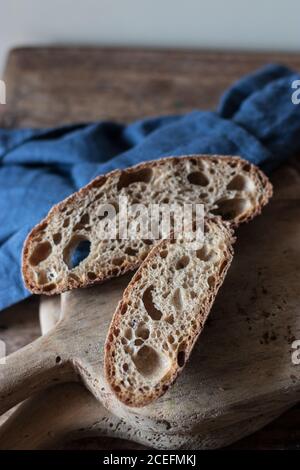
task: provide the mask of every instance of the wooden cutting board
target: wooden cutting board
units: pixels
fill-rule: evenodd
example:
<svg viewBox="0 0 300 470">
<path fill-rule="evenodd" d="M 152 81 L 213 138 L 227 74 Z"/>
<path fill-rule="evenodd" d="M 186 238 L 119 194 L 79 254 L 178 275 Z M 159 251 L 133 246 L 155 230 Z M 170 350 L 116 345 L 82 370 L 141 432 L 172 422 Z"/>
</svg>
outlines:
<svg viewBox="0 0 300 470">
<path fill-rule="evenodd" d="M 68 362 L 68 356 L 76 366 L 84 383 L 110 413 L 105 412 L 95 399 L 92 416 L 100 418 L 96 427 L 98 432 L 108 435 L 117 427 L 116 435 L 156 448 L 171 449 L 217 448 L 226 445 L 256 430 L 300 400 L 300 365 L 292 363 L 292 346 L 295 339 L 300 338 L 299 294 L 300 276 L 300 181 L 298 163 L 294 166 L 285 166 L 274 175 L 275 197 L 259 217 L 238 231 L 234 260 L 212 310 L 209 321 L 194 349 L 189 363 L 173 387 L 162 397 L 152 404 L 141 409 L 125 407 L 114 399 L 103 375 L 103 357 L 105 340 L 111 318 L 128 280 L 128 276 L 91 288 L 72 291 L 62 295 L 64 318 L 60 320 L 53 350 L 53 364 L 58 353 L 63 363 Z M 75 414 L 82 415 L 82 400 L 74 398 L 74 402 L 66 400 L 65 407 L 75 402 Z"/>
<path fill-rule="evenodd" d="M 258 428 L 299 400 L 299 367 L 291 362 L 291 346 L 294 339 L 300 338 L 298 313 L 299 307 L 299 171 L 297 162 L 292 166 L 283 167 L 275 176 L 275 197 L 262 216 L 239 230 L 235 260 L 212 312 L 210 323 L 205 329 L 185 371 L 171 391 L 154 404 L 129 416 L 130 423 L 127 427 L 135 426 L 140 437 L 135 439 L 158 447 L 182 446 L 186 448 L 215 447 L 229 443 Z M 129 119 L 158 112 L 150 97 L 157 96 L 160 112 L 186 111 L 192 107 L 206 107 L 215 104 L 220 91 L 234 79 L 269 60 L 280 60 L 300 68 L 298 56 L 227 54 L 186 52 L 167 53 L 116 51 L 87 51 L 87 55 L 97 55 L 99 62 L 99 73 L 90 93 L 78 98 L 79 104 L 68 101 L 76 88 L 77 92 L 92 71 L 88 68 L 75 81 L 72 93 L 68 93 L 68 76 L 82 65 L 79 59 L 84 51 L 43 49 L 37 50 L 17 50 L 11 56 L 7 73 L 8 80 L 18 67 L 22 74 L 22 81 L 14 79 L 8 86 L 8 94 L 14 89 L 14 98 L 5 115 L 5 124 L 24 125 L 44 125 L 86 119 L 93 100 L 86 100 L 87 96 L 96 98 L 98 91 L 102 101 L 98 107 L 92 106 L 95 114 L 90 113 L 88 118 L 116 117 L 125 118 L 119 111 L 120 101 Z M 87 301 L 87 291 L 79 291 L 68 294 L 75 304 Z M 99 330 L 99 354 L 109 319 L 104 318 Z M 57 81 L 64 62 L 65 86 Z M 110 402 L 103 395 L 103 403 L 110 409 Z M 121 83 L 118 73 L 124 64 Z M 118 94 L 118 105 L 114 105 L 113 97 Z M 114 73 L 106 73 L 108 65 Z M 118 410 L 122 424 L 122 410 Z M 58 95 L 65 93 L 63 100 Z M 101 374 L 101 367 L 95 372 Z"/>
</svg>

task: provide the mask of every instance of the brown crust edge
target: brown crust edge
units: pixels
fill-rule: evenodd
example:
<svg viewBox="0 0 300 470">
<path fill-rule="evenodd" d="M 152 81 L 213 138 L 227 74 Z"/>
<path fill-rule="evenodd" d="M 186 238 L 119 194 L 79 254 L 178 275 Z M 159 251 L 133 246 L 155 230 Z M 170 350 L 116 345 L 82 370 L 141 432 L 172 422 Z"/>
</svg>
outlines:
<svg viewBox="0 0 300 470">
<path fill-rule="evenodd" d="M 231 221 L 232 227 L 237 227 L 244 222 L 248 222 L 261 213 L 262 208 L 267 204 L 268 200 L 272 197 L 273 191 L 272 185 L 266 175 L 255 165 L 237 156 L 209 155 L 201 155 L 193 154 L 191 155 L 174 157 L 170 156 L 155 160 L 144 162 L 122 170 L 115 170 L 104 175 L 100 175 L 78 191 L 74 193 L 59 203 L 53 206 L 46 217 L 37 225 L 33 228 L 26 238 L 23 246 L 22 257 L 22 275 L 25 286 L 33 293 L 37 294 L 52 295 L 59 294 L 75 288 L 82 288 L 98 284 L 116 276 L 112 273 L 110 274 L 106 273 L 94 280 L 88 282 L 82 283 L 70 280 L 64 285 L 47 292 L 44 288 L 38 287 L 32 280 L 30 275 L 29 258 L 29 253 L 31 242 L 34 237 L 51 218 L 53 214 L 63 211 L 62 209 L 71 204 L 78 198 L 84 197 L 91 188 L 102 186 L 109 177 L 122 174 L 124 172 L 132 172 L 137 169 L 150 168 L 164 164 L 166 160 L 175 162 L 179 159 L 195 159 L 209 160 L 213 159 L 218 160 L 232 161 L 234 158 L 240 165 L 249 165 L 249 174 L 253 176 L 257 176 L 265 190 L 262 199 L 253 212 L 249 211 L 240 219 Z M 123 267 L 119 274 L 122 275 L 137 268 L 141 264 L 141 260 L 138 260 L 134 263 L 129 263 Z"/>
<path fill-rule="evenodd" d="M 228 247 L 226 260 L 227 262 L 212 291 L 208 299 L 199 313 L 201 319 L 198 324 L 198 328 L 194 333 L 190 341 L 186 341 L 185 356 L 184 364 L 180 367 L 176 362 L 169 372 L 160 383 L 158 388 L 157 386 L 146 395 L 138 395 L 137 398 L 134 394 L 127 398 L 114 389 L 111 373 L 113 360 L 111 354 L 113 347 L 113 342 L 111 339 L 111 334 L 118 325 L 121 315 L 123 304 L 129 300 L 132 288 L 139 280 L 143 271 L 147 269 L 148 264 L 151 263 L 152 259 L 163 246 L 166 240 L 162 240 L 156 245 L 152 249 L 124 291 L 122 299 L 119 303 L 111 321 L 104 348 L 104 371 L 106 380 L 115 396 L 126 406 L 138 408 L 146 406 L 166 393 L 176 380 L 181 373 L 188 361 L 193 348 L 204 327 L 217 294 L 225 278 L 233 258 L 233 245 L 236 240 L 231 223 L 225 222 L 219 217 L 209 219 L 222 224 L 228 234 Z"/>
</svg>

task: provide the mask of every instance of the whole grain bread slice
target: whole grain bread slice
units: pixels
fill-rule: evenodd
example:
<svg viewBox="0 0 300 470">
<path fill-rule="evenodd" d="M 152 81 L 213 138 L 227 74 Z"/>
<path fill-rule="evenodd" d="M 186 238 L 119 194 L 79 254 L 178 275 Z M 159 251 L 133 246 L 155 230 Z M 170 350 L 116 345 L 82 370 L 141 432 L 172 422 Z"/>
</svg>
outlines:
<svg viewBox="0 0 300 470">
<path fill-rule="evenodd" d="M 205 224 L 204 241 L 198 247 L 180 237 L 173 240 L 163 240 L 154 247 L 128 285 L 113 317 L 105 345 L 105 372 L 107 381 L 118 399 L 128 406 L 139 407 L 146 405 L 166 392 L 183 368 L 202 329 L 219 288 L 223 281 L 233 256 L 232 244 L 234 240 L 231 226 L 219 218 L 207 219 Z"/>
<path fill-rule="evenodd" d="M 89 184 L 51 209 L 47 217 L 32 230 L 24 244 L 23 255 L 23 278 L 28 289 L 37 294 L 57 294 L 74 288 L 87 286 L 124 273 L 138 267 L 149 252 L 156 240 L 139 237 L 133 239 L 120 237 L 118 225 L 116 237 L 103 237 L 103 232 L 113 217 L 120 220 L 120 197 L 127 198 L 128 204 L 128 223 L 134 222 L 137 218 L 135 206 L 139 202 L 145 205 L 171 203 L 203 203 L 207 215 L 218 214 L 236 226 L 251 219 L 259 213 L 272 194 L 272 187 L 266 176 L 255 166 L 237 157 L 211 156 L 194 155 L 183 157 L 171 157 L 141 164 L 123 171 L 115 171 L 103 176 L 99 176 Z M 73 254 L 80 250 L 84 244 L 87 250 L 85 259 L 77 264 L 73 262 Z M 105 210 L 106 206 L 114 208 L 116 212 L 112 216 Z"/>
</svg>

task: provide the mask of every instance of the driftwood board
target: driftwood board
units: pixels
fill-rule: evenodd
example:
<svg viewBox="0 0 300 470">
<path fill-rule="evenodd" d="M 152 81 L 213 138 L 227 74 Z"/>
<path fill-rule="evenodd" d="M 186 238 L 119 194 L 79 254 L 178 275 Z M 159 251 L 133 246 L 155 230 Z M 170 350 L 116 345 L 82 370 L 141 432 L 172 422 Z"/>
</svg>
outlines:
<svg viewBox="0 0 300 470">
<path fill-rule="evenodd" d="M 186 369 L 172 390 L 154 404 L 126 417 L 134 426 L 138 425 L 143 436 L 136 440 L 157 446 L 177 447 L 180 438 L 180 446 L 193 448 L 222 446 L 231 442 L 257 429 L 288 407 L 299 401 L 299 367 L 291 363 L 291 346 L 293 339 L 300 338 L 299 310 L 300 250 L 299 245 L 300 225 L 299 210 L 300 187 L 299 166 L 297 162 L 281 169 L 274 175 L 275 197 L 262 215 L 248 226 L 239 229 L 235 260 L 214 307 L 209 324 L 205 329 Z M 197 107 L 209 107 L 215 104 L 218 94 L 234 79 L 267 61 L 278 60 L 300 68 L 300 59 L 295 56 L 280 56 L 224 54 L 189 52 L 159 52 L 55 49 L 28 49 L 13 51 L 7 68 L 8 98 L 11 89 L 13 99 L 4 117 L 6 125 L 46 125 L 79 120 L 113 117 L 126 120 L 144 115 L 188 110 Z M 88 96 L 85 91 L 77 104 L 69 101 L 91 73 L 89 66 L 81 68 L 84 56 L 87 60 L 93 56 L 99 71 Z M 88 302 L 91 308 L 92 289 L 68 294 L 68 301 L 84 306 Z M 102 318 L 103 324 L 99 331 L 100 356 L 109 318 Z M 74 89 L 68 93 L 70 71 L 78 71 L 78 78 L 73 82 Z M 96 82 L 101 83 L 99 95 L 103 101 L 96 106 L 92 99 L 98 97 Z M 64 62 L 66 72 L 63 84 L 57 81 Z M 111 408 L 109 396 L 103 393 L 102 400 L 106 407 Z M 9 80 L 15 73 L 19 67 L 19 79 Z M 124 64 L 121 85 L 118 73 Z M 57 111 L 58 96 L 60 92 L 61 110 Z M 161 99 L 154 106 L 150 96 Z M 102 369 L 98 363 L 96 372 L 100 378 Z M 101 295 L 101 287 L 96 287 L 97 292 L 96 299 Z M 93 309 L 99 314 L 96 300 Z M 87 116 L 91 102 L 93 111 Z M 118 104 L 112 105 L 116 100 L 116 93 L 119 98 Z M 119 111 L 120 104 L 126 116 Z M 151 88 L 156 83 L 156 92 Z"/>
</svg>

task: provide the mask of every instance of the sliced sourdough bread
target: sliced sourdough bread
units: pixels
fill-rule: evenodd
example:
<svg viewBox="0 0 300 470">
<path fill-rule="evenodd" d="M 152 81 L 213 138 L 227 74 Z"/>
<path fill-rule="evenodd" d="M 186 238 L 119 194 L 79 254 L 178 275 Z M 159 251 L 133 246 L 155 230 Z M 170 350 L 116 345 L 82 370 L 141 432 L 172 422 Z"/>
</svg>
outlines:
<svg viewBox="0 0 300 470">
<path fill-rule="evenodd" d="M 230 265 L 233 255 L 232 244 L 234 240 L 230 226 L 218 217 L 206 220 L 203 243 L 198 245 L 198 249 L 180 237 L 173 240 L 163 240 L 154 247 L 128 285 L 113 317 L 105 345 L 105 372 L 107 381 L 118 399 L 128 406 L 138 407 L 146 405 L 166 392 L 185 365 L 195 342 L 202 330 L 216 295 Z"/>
<path fill-rule="evenodd" d="M 245 221 L 249 220 L 259 213 L 272 194 L 272 187 L 267 178 L 258 168 L 237 157 L 207 156 L 195 156 L 167 158 L 142 164 L 123 171 L 115 171 L 104 176 L 100 176 L 79 191 L 52 208 L 46 218 L 31 231 L 24 245 L 23 254 L 23 275 L 26 287 L 34 293 L 55 294 L 74 288 L 87 286 L 124 273 L 139 266 L 157 240 L 151 240 L 140 237 L 133 239 L 125 239 L 119 236 L 114 239 L 103 239 L 103 231 L 111 218 L 105 210 L 106 204 L 114 208 L 118 220 L 119 197 L 128 198 L 128 220 L 129 224 L 135 220 L 137 214 L 134 205 L 139 202 L 145 205 L 168 203 L 203 203 L 206 213 L 220 215 L 236 226 Z M 74 262 L 73 255 L 83 247 L 86 249 L 85 258 L 78 263 Z"/>
</svg>

